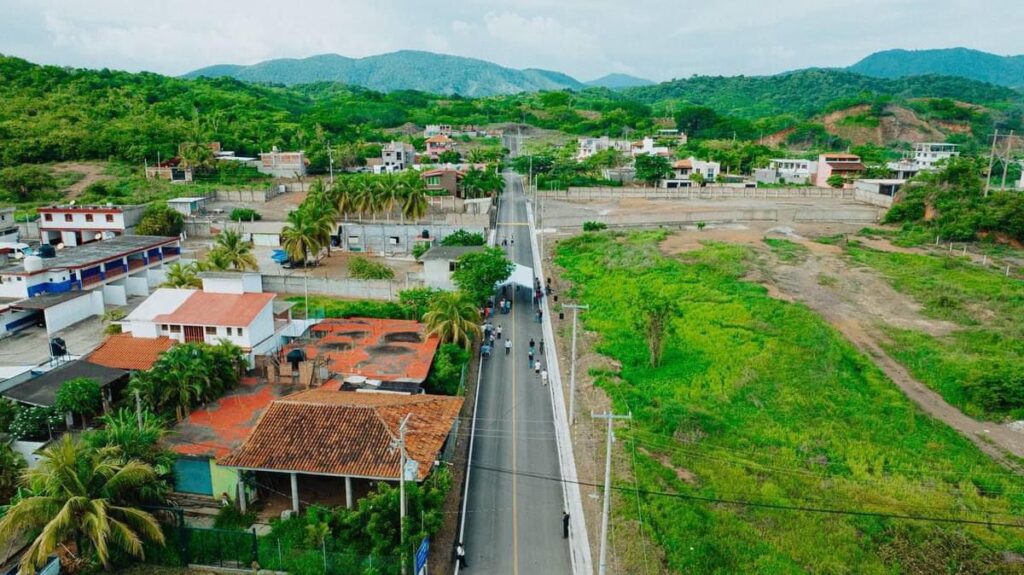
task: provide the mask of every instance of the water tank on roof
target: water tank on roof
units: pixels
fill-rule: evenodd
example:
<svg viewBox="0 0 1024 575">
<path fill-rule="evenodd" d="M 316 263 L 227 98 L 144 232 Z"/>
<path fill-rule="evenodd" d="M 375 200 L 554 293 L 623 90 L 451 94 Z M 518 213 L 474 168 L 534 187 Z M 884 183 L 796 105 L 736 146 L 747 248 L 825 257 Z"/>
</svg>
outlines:
<svg viewBox="0 0 1024 575">
<path fill-rule="evenodd" d="M 24 258 L 24 268 L 26 272 L 37 272 L 42 270 L 43 268 L 42 258 L 38 256 L 33 255 L 29 255 Z"/>
<path fill-rule="evenodd" d="M 56 249 L 53 245 L 47 244 L 41 244 L 38 249 L 38 255 L 42 258 L 51 258 L 55 257 L 56 253 Z"/>
<path fill-rule="evenodd" d="M 430 232 L 428 229 L 424 229 L 421 233 L 422 240 L 423 239 L 429 239 L 430 237 Z"/>
<path fill-rule="evenodd" d="M 67 355 L 67 346 L 65 340 L 59 337 L 55 337 L 50 340 L 50 348 L 51 356 L 56 357 L 62 357 Z"/>
</svg>

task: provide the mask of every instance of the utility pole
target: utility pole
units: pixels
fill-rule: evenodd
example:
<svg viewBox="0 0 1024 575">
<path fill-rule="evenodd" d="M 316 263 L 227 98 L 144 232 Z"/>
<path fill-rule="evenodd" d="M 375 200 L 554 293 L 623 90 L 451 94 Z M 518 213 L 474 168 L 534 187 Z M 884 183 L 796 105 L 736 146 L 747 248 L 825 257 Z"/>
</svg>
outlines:
<svg viewBox="0 0 1024 575">
<path fill-rule="evenodd" d="M 998 129 L 996 129 L 993 135 L 992 145 L 990 151 L 990 159 L 986 176 L 986 183 L 984 193 L 984 197 L 987 197 L 989 193 L 991 185 L 991 174 L 994 163 L 994 160 L 998 135 Z"/>
<path fill-rule="evenodd" d="M 607 575 L 607 539 L 609 519 L 611 479 L 611 452 L 614 435 L 613 424 L 615 420 L 631 420 L 631 413 L 624 415 L 617 415 L 609 412 L 601 414 L 592 414 L 593 419 L 607 419 L 606 464 L 604 486 L 604 495 L 601 534 L 599 568 L 598 575 Z"/>
<path fill-rule="evenodd" d="M 333 167 L 334 163 L 333 156 L 333 151 L 330 142 L 327 142 L 329 160 L 330 182 L 332 186 L 334 183 L 334 176 Z"/>
<path fill-rule="evenodd" d="M 1008 167 L 1011 157 L 1013 134 L 1013 130 L 1011 130 L 1007 138 L 1007 142 L 1005 154 L 1003 158 L 1003 170 L 1001 184 L 1001 188 L 1005 190 Z"/>
<path fill-rule="evenodd" d="M 399 529 L 400 533 L 401 569 L 401 573 L 405 575 L 406 571 L 407 558 L 404 551 L 404 525 L 406 514 L 405 479 L 407 459 L 406 442 L 406 436 L 407 424 L 412 414 L 407 414 L 400 424 L 399 429 L 399 437 L 391 442 L 391 451 L 398 450 L 400 457 L 400 522 Z"/>
<path fill-rule="evenodd" d="M 577 315 L 579 310 L 588 310 L 590 305 L 568 304 L 564 304 L 563 308 L 573 309 L 572 337 L 570 371 L 570 384 L 569 413 L 568 420 L 570 426 L 575 424 L 575 391 L 576 369 L 576 353 L 577 331 Z"/>
<path fill-rule="evenodd" d="M 137 388 L 134 393 L 135 398 L 135 402 L 137 421 L 138 427 L 141 432 L 143 428 L 143 419 L 141 403 L 140 393 Z"/>
</svg>

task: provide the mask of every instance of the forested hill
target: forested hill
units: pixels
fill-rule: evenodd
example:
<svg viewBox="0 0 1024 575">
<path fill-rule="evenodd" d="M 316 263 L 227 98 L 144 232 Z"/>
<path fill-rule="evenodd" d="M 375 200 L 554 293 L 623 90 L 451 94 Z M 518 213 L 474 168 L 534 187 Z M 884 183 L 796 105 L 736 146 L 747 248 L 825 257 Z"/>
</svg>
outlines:
<svg viewBox="0 0 1024 575">
<path fill-rule="evenodd" d="M 719 113 L 753 119 L 783 114 L 807 117 L 820 112 L 835 102 L 867 94 L 902 99 L 931 97 L 952 99 L 977 104 L 986 104 L 1022 101 L 1022 93 L 1012 89 L 963 78 L 943 76 L 917 76 L 895 79 L 875 78 L 839 70 L 813 69 L 772 76 L 747 76 L 725 77 L 698 76 L 666 82 L 652 86 L 623 90 L 623 95 L 650 104 L 682 102 L 710 107 Z"/>
<path fill-rule="evenodd" d="M 1012 56 L 1003 56 L 965 48 L 928 50 L 890 50 L 873 53 L 847 69 L 865 75 L 886 78 L 895 78 L 918 75 L 935 74 L 962 77 L 1009 87 L 1024 88 L 1024 55 Z"/>
<path fill-rule="evenodd" d="M 581 89 L 585 85 L 567 75 L 557 72 L 536 69 L 516 70 L 482 60 L 422 51 L 403 50 L 397 52 L 355 59 L 333 54 L 320 55 L 302 59 L 275 59 L 248 66 L 217 65 L 186 73 L 185 78 L 230 76 L 237 79 L 252 82 L 292 85 L 319 82 L 338 82 L 384 92 L 399 90 L 414 90 L 440 94 L 456 94 L 471 97 L 566 89 Z"/>
</svg>

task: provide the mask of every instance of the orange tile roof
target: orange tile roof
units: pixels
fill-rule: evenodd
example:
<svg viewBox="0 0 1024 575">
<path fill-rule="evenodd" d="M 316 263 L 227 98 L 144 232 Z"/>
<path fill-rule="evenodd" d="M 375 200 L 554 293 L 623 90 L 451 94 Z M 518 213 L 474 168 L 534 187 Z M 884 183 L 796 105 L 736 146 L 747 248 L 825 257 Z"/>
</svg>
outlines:
<svg viewBox="0 0 1024 575">
<path fill-rule="evenodd" d="M 446 143 L 451 142 L 451 138 L 443 134 L 438 134 L 426 139 L 425 142 L 430 143 Z"/>
<path fill-rule="evenodd" d="M 146 338 L 138 338 L 126 333 L 110 336 L 87 357 L 88 362 L 111 368 L 130 370 L 149 370 L 160 354 L 172 347 L 176 342 L 168 337 Z"/>
<path fill-rule="evenodd" d="M 673 163 L 672 166 L 675 169 L 679 169 L 692 168 L 692 162 L 688 159 L 682 159 L 684 160 L 679 160 Z"/>
<path fill-rule="evenodd" d="M 407 425 L 406 440 L 408 456 L 419 463 L 418 480 L 426 479 L 452 428 L 464 403 L 461 397 L 350 392 L 315 389 L 297 393 L 274 401 L 260 418 L 251 434 L 239 448 L 229 455 L 218 460 L 220 466 L 393 480 L 399 478 L 399 454 L 390 450 L 391 440 L 397 437 L 401 420 L 411 414 Z"/>
<path fill-rule="evenodd" d="M 253 293 L 233 294 L 196 291 L 171 313 L 158 315 L 152 320 L 156 323 L 190 325 L 247 327 L 257 316 L 276 296 L 271 293 Z"/>
</svg>

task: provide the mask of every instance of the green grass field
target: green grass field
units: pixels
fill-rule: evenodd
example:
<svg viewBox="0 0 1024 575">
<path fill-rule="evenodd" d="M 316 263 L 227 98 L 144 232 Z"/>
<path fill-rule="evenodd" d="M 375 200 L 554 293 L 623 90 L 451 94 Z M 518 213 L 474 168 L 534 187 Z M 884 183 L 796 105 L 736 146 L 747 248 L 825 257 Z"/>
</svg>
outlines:
<svg viewBox="0 0 1024 575">
<path fill-rule="evenodd" d="M 932 337 L 921 332 L 891 328 L 885 330 L 891 341 L 884 345 L 887 351 L 910 369 L 913 375 L 969 415 L 988 418 L 1024 418 L 1024 282 L 971 263 L 964 258 L 893 253 L 849 246 L 846 252 L 854 261 L 877 270 L 890 281 L 894 288 L 911 296 L 923 306 L 923 313 L 929 316 L 954 322 L 961 327 L 945 337 Z"/>
<path fill-rule="evenodd" d="M 586 328 L 599 334 L 598 352 L 621 362 L 621 371 L 599 373 L 596 383 L 611 397 L 616 411 L 634 413 L 632 426 L 620 428 L 621 450 L 636 450 L 636 473 L 646 532 L 661 548 L 672 573 L 839 573 L 860 574 L 989 572 L 1003 550 L 1024 551 L 1024 532 L 1012 529 L 775 509 L 682 499 L 691 496 L 778 505 L 1012 522 L 1024 504 L 1024 483 L 990 461 L 965 439 L 923 414 L 872 364 L 807 307 L 769 298 L 764 287 L 740 280 L 756 256 L 748 248 L 714 243 L 678 258 L 665 257 L 658 249 L 661 231 L 632 234 L 589 233 L 558 243 L 556 262 L 573 285 L 569 296 L 592 306 L 584 318 Z M 628 322 L 639 286 L 667 294 L 679 303 L 661 367 L 650 368 L 645 340 Z M 628 491 L 615 498 L 618 521 L 637 518 L 637 503 Z"/>
</svg>

